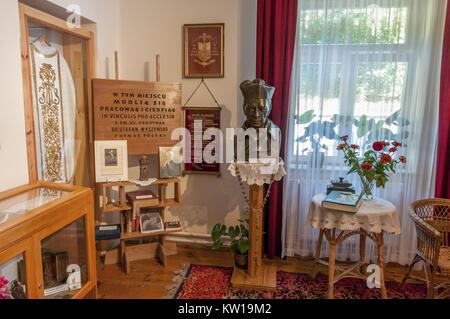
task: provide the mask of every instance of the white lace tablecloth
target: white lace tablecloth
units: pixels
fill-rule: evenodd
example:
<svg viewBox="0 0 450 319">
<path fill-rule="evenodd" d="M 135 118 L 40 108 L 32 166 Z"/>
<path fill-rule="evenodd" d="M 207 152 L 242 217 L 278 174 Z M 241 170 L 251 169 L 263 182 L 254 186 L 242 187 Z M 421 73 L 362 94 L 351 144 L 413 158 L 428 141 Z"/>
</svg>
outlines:
<svg viewBox="0 0 450 319">
<path fill-rule="evenodd" d="M 322 229 L 331 229 L 335 228 L 339 230 L 357 230 L 361 228 L 369 232 L 380 233 L 383 231 L 389 233 L 400 234 L 401 231 L 399 215 L 394 205 L 388 201 L 378 198 L 368 201 L 364 201 L 356 214 L 333 210 L 322 207 L 322 202 L 326 195 L 324 194 L 319 194 L 313 197 L 310 207 L 308 217 L 308 222 L 311 227 Z"/>
<path fill-rule="evenodd" d="M 284 166 L 284 162 L 281 158 L 277 161 L 272 162 L 246 163 L 232 163 L 228 168 L 231 173 L 234 177 L 237 177 L 238 171 L 243 182 L 245 182 L 249 185 L 256 185 L 261 186 L 265 184 L 269 184 L 275 181 L 279 181 L 286 175 L 286 171 Z"/>
</svg>

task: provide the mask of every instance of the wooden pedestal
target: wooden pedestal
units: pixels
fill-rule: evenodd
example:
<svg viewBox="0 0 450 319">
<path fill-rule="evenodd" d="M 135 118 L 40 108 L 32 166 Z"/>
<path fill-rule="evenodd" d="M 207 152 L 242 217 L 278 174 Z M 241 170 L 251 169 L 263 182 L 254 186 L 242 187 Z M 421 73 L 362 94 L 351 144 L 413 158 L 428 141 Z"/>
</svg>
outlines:
<svg viewBox="0 0 450 319">
<path fill-rule="evenodd" d="M 232 277 L 231 282 L 232 287 L 242 289 L 254 290 L 275 291 L 276 289 L 276 281 L 277 271 L 276 266 L 264 263 L 260 268 L 255 276 L 251 276 L 247 271 L 239 269 L 235 266 Z"/>
<path fill-rule="evenodd" d="M 276 267 L 263 262 L 263 214 L 264 186 L 252 185 L 251 184 L 249 197 L 250 203 L 250 215 L 249 228 L 251 244 L 248 261 L 248 270 L 246 271 L 236 268 L 234 270 L 231 282 L 232 287 L 243 289 L 275 291 L 276 287 Z"/>
</svg>

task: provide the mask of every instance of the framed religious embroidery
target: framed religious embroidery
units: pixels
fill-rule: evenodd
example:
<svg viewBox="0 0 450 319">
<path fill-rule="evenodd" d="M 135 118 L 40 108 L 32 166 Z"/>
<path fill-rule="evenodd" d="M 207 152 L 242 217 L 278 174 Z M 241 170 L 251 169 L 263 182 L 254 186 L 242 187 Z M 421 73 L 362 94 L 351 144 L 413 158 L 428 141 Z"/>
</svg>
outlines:
<svg viewBox="0 0 450 319">
<path fill-rule="evenodd" d="M 39 40 L 30 43 L 30 55 L 32 70 L 32 81 L 35 123 L 36 127 L 36 141 L 37 147 L 36 151 L 39 170 L 38 174 L 39 180 L 58 183 L 70 183 L 73 179 L 75 167 L 75 161 L 76 99 L 75 85 L 67 62 L 53 46 Z"/>
<path fill-rule="evenodd" d="M 128 181 L 128 164 L 127 141 L 95 141 L 95 157 L 96 179 L 96 183 L 109 182 Z"/>
<path fill-rule="evenodd" d="M 184 78 L 217 78 L 224 77 L 224 23 L 219 23 L 217 24 L 190 24 L 184 25 Z"/>
</svg>

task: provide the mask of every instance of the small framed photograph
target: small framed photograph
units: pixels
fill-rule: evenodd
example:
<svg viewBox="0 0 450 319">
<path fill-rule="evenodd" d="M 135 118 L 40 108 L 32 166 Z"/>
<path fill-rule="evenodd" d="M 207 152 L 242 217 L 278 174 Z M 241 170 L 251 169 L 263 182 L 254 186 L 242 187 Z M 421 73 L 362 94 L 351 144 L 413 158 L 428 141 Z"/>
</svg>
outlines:
<svg viewBox="0 0 450 319">
<path fill-rule="evenodd" d="M 151 211 L 145 212 L 142 208 L 139 216 L 141 233 L 151 233 L 155 232 L 164 231 L 164 225 L 160 212 L 156 211 Z"/>
<path fill-rule="evenodd" d="M 96 178 L 96 182 L 107 182 L 128 181 L 128 164 L 127 141 L 95 141 L 95 156 Z"/>
<path fill-rule="evenodd" d="M 219 78 L 224 77 L 224 23 L 218 23 L 216 24 L 188 24 L 184 25 L 184 78 Z"/>
<path fill-rule="evenodd" d="M 161 179 L 178 177 L 182 176 L 182 170 L 183 156 L 181 147 L 173 146 L 175 147 L 169 146 L 171 147 L 159 147 L 159 161 L 160 175 L 159 173 Z"/>
</svg>

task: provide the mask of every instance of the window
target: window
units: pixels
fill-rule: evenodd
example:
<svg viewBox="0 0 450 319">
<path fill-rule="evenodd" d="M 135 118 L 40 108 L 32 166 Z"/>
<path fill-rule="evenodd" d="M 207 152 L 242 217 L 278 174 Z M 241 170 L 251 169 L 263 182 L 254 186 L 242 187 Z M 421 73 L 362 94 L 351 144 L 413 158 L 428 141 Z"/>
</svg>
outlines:
<svg viewBox="0 0 450 319">
<path fill-rule="evenodd" d="M 402 117 L 404 107 L 407 102 L 408 91 L 409 71 L 415 67 L 415 56 L 409 45 L 411 9 L 407 4 L 415 1 L 376 1 L 376 3 L 386 3 L 390 6 L 372 4 L 367 6 L 367 1 L 315 1 L 303 1 L 299 12 L 298 35 L 297 43 L 299 52 L 297 66 L 300 87 L 297 91 L 298 103 L 295 114 L 295 137 L 297 144 L 293 149 L 295 156 L 306 156 L 314 152 L 323 152 L 331 161 L 337 154 L 338 137 L 347 134 L 352 135 L 352 140 L 363 145 L 378 139 L 392 140 L 406 138 L 409 121 Z"/>
</svg>

